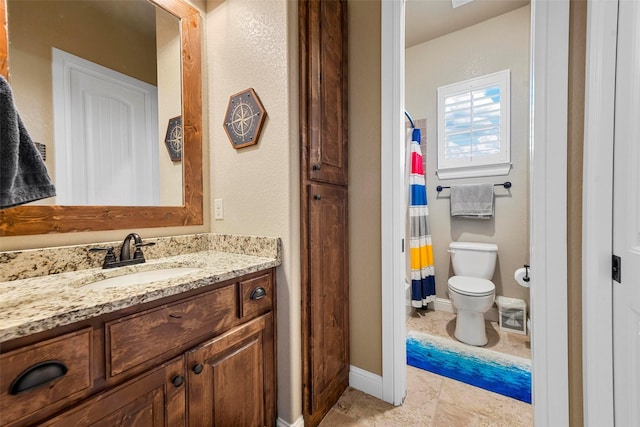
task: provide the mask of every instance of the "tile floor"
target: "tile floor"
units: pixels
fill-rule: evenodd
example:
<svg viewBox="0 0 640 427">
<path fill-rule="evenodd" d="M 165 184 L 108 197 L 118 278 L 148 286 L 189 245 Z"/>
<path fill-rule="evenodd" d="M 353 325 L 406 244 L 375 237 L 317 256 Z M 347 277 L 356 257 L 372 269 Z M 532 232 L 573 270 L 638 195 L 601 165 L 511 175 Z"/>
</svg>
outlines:
<svg viewBox="0 0 640 427">
<path fill-rule="evenodd" d="M 525 427 L 533 425 L 533 415 L 532 406 L 523 402 L 409 366 L 407 366 L 407 396 L 403 405 L 396 407 L 352 388 L 348 388 L 320 424 L 321 427 L 345 426 L 387 426 L 391 427 L 412 426 L 452 427 L 485 426 Z M 453 339 L 455 324 L 455 315 L 447 312 L 416 311 L 408 321 L 407 330 L 414 330 Z M 530 342 L 528 336 L 502 332 L 496 322 L 486 322 L 487 333 L 489 340 L 486 348 L 523 357 L 530 358 Z"/>
</svg>

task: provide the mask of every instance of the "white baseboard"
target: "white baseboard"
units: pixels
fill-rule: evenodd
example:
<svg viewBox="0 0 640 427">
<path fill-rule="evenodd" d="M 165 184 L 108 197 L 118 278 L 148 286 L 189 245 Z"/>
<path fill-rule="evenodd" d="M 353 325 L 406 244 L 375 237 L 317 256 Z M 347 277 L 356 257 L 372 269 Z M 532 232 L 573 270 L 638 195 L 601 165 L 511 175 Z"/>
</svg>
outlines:
<svg viewBox="0 0 640 427">
<path fill-rule="evenodd" d="M 436 298 L 435 302 L 434 303 L 434 310 L 437 311 L 442 311 L 446 312 L 455 313 L 455 310 L 451 303 L 449 299 L 441 298 Z"/>
<path fill-rule="evenodd" d="M 441 298 L 436 298 L 436 301 L 434 303 L 434 309 L 437 311 L 442 311 L 446 312 L 455 313 L 455 309 L 449 299 Z M 499 318 L 498 315 L 498 311 L 496 307 L 492 307 L 491 309 L 484 314 L 485 320 L 494 322 L 498 322 Z"/>
<path fill-rule="evenodd" d="M 354 388 L 382 400 L 383 392 L 382 377 L 352 365 L 350 366 L 349 381 L 349 385 Z"/>
<path fill-rule="evenodd" d="M 304 419 L 302 415 L 292 424 L 291 424 L 279 418 L 276 421 L 276 427 L 304 427 Z"/>
</svg>

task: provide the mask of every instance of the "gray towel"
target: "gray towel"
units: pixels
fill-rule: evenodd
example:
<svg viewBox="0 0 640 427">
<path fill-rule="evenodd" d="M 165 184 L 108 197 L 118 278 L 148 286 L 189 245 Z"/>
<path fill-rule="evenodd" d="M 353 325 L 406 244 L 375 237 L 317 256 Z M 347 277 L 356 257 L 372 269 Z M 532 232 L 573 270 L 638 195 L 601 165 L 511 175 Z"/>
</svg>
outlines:
<svg viewBox="0 0 640 427">
<path fill-rule="evenodd" d="M 11 89 L 5 78 L 0 74 L 0 209 L 12 207 L 45 198 L 55 196 L 55 188 L 48 174 L 43 160 L 37 148 L 28 134 L 14 104 Z"/>
<path fill-rule="evenodd" d="M 494 194 L 492 184 L 466 184 L 451 186 L 450 195 L 451 217 L 460 217 L 488 219 L 493 215 L 494 205 L 493 206 Z"/>
</svg>

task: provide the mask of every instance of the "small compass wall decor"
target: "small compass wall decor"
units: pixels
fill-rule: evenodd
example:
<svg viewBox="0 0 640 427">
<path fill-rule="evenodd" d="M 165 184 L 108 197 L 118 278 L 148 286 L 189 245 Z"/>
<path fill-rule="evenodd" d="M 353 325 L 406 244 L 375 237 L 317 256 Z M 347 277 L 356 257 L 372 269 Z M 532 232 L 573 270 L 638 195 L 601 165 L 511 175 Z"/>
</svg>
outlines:
<svg viewBox="0 0 640 427">
<path fill-rule="evenodd" d="M 169 119 L 166 136 L 165 137 L 165 144 L 171 159 L 174 162 L 180 161 L 182 156 L 182 141 L 183 135 L 182 128 L 181 115 L 173 118 Z"/>
<path fill-rule="evenodd" d="M 231 142 L 232 146 L 236 149 L 252 145 L 257 144 L 261 129 L 265 119 L 266 113 L 257 95 L 253 89 L 249 88 L 230 97 L 223 126 Z"/>
</svg>

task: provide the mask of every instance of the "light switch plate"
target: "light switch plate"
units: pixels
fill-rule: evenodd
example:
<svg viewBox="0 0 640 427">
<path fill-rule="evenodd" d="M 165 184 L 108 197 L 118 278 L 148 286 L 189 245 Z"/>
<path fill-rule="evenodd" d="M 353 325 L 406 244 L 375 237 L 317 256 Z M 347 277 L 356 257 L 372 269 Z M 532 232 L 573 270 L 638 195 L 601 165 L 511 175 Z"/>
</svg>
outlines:
<svg viewBox="0 0 640 427">
<path fill-rule="evenodd" d="M 220 220 L 224 219 L 223 204 L 223 199 L 219 198 L 218 199 L 214 199 L 214 217 L 216 220 Z"/>
</svg>

